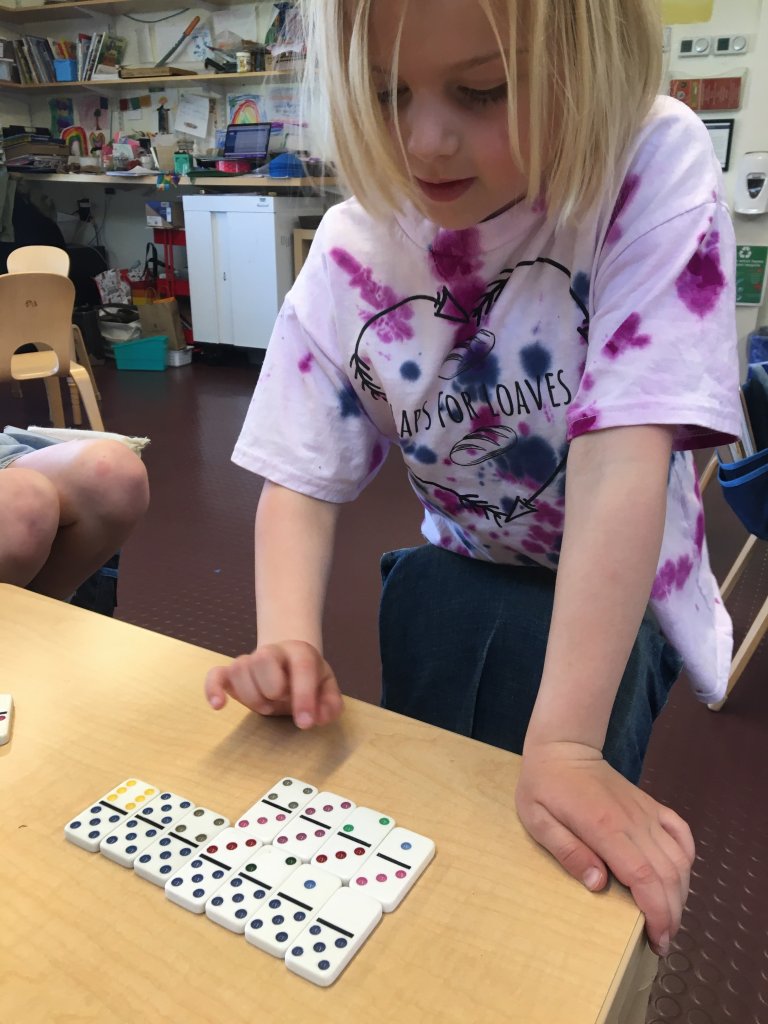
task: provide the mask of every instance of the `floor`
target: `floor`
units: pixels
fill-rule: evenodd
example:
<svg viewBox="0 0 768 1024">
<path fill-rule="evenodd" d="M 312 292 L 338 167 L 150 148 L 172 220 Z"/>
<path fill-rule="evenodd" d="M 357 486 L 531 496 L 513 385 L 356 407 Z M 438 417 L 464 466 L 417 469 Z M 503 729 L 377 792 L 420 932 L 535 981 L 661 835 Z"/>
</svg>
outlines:
<svg viewBox="0 0 768 1024">
<path fill-rule="evenodd" d="M 145 457 L 153 490 L 149 515 L 122 552 L 117 616 L 122 619 L 232 656 L 253 647 L 255 640 L 252 523 L 260 482 L 228 461 L 258 373 L 242 353 L 211 354 L 190 366 L 159 373 L 117 371 L 111 363 L 97 369 L 107 429 L 152 438 Z M 768 1024 L 768 742 L 768 644 L 764 641 L 722 712 L 714 714 L 696 702 L 682 679 L 657 724 L 642 784 L 653 796 L 675 808 L 691 823 L 698 849 L 689 904 L 670 956 L 662 963 L 649 1006 L 647 1024 Z M 347 694 L 374 702 L 378 697 L 376 619 L 378 596 L 378 557 L 385 549 L 419 542 L 417 507 L 394 454 L 357 504 L 343 508 L 326 615 L 326 652 Z M 725 505 L 715 484 L 707 494 L 708 531 L 713 567 L 721 580 L 746 536 Z M 729 602 L 739 639 L 768 593 L 768 551 L 763 545 Z M 5 385 L 0 390 L 2 422 L 21 426 L 44 421 L 45 409 L 36 386 L 25 385 L 23 399 L 13 399 Z"/>
</svg>

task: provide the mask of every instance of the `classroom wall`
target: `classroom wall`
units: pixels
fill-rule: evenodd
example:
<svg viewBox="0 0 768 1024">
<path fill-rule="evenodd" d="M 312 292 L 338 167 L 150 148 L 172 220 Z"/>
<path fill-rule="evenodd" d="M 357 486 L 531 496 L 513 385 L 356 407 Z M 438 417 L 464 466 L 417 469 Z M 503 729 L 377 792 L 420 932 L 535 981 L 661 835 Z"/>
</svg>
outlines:
<svg viewBox="0 0 768 1024">
<path fill-rule="evenodd" d="M 711 21 L 703 23 L 672 26 L 672 39 L 670 53 L 667 57 L 666 81 L 675 78 L 697 78 L 745 74 L 742 109 L 733 113 L 708 113 L 705 118 L 734 117 L 735 123 L 730 169 L 724 176 L 728 201 L 733 204 L 736 173 L 740 158 L 748 151 L 768 149 L 768 0 L 715 0 Z M 745 34 L 749 40 L 749 52 L 740 56 L 709 56 L 701 58 L 680 58 L 677 54 L 681 37 Z M 733 214 L 737 242 L 744 245 L 768 245 L 768 216 L 749 217 Z M 768 323 L 768 292 L 763 307 L 737 307 L 737 321 L 743 358 L 747 334 L 758 324 Z"/>
</svg>

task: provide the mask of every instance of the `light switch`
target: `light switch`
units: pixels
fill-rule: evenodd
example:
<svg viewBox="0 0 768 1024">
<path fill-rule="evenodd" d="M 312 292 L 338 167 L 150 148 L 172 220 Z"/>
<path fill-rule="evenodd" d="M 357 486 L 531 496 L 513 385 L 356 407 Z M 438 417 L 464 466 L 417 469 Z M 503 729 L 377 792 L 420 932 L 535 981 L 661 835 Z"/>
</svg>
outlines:
<svg viewBox="0 0 768 1024">
<path fill-rule="evenodd" d="M 690 38 L 681 39 L 678 52 L 680 57 L 701 57 L 708 56 L 712 49 L 712 41 L 710 37 L 700 37 Z"/>
</svg>

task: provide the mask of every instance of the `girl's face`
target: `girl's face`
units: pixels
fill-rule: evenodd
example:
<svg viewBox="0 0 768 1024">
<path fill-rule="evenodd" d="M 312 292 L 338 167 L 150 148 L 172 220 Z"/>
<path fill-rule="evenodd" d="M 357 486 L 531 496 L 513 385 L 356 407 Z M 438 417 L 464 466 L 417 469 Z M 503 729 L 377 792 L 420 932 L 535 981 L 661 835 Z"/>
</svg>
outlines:
<svg viewBox="0 0 768 1024">
<path fill-rule="evenodd" d="M 490 217 L 525 194 L 528 179 L 511 154 L 509 142 L 506 75 L 495 32 L 475 0 L 410 0 L 407 6 L 400 47 L 397 105 L 407 168 L 421 194 L 430 219 L 446 228 L 463 229 Z M 371 59 L 375 87 L 379 92 L 386 117 L 389 99 L 391 60 L 405 0 L 376 0 L 371 19 Z M 517 53 L 520 146 L 525 160 L 528 147 L 526 53 Z M 396 138 L 392 116 L 388 117 L 392 134 Z"/>
</svg>

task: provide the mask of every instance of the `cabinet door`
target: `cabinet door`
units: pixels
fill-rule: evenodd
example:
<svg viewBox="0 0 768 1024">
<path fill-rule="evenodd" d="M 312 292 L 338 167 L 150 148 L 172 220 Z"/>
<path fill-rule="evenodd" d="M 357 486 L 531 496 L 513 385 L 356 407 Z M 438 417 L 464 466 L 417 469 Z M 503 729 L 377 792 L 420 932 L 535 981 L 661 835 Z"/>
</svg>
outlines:
<svg viewBox="0 0 768 1024">
<path fill-rule="evenodd" d="M 227 240 L 227 213 L 185 208 L 185 224 L 194 340 L 203 343 L 233 343 L 229 246 Z"/>
<path fill-rule="evenodd" d="M 266 349 L 269 341 L 278 311 L 275 223 L 273 210 L 254 210 L 227 214 L 227 244 L 230 273 L 230 312 L 232 319 L 232 343 L 242 347 Z"/>
</svg>

